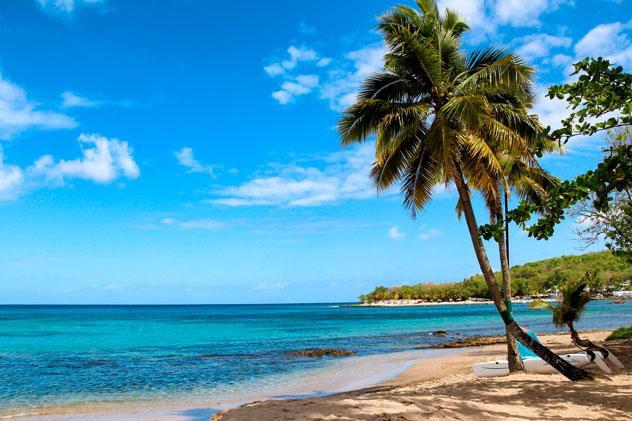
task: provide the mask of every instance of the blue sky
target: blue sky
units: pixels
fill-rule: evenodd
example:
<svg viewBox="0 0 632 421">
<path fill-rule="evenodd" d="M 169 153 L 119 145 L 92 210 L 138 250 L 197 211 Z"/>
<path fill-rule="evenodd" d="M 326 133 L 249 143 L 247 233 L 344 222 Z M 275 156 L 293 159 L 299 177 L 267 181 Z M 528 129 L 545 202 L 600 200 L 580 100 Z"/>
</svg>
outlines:
<svg viewBox="0 0 632 421">
<path fill-rule="evenodd" d="M 0 303 L 198 303 L 346 301 L 381 284 L 424 281 L 457 281 L 478 271 L 464 223 L 455 219 L 455 192 L 442 190 L 414 222 L 401 206 L 397 189 L 377 196 L 366 175 L 371 162 L 371 144 L 341 150 L 335 129 L 341 110 L 352 101 L 360 80 L 380 67 L 383 45 L 374 30 L 376 17 L 398 1 L 243 2 L 82 0 L 27 0 L 0 2 L 0 268 Z M 492 44 L 515 50 L 537 68 L 538 93 L 568 78 L 569 65 L 578 57 L 603 55 L 629 68 L 632 64 L 632 16 L 629 1 L 595 0 L 449 0 L 440 2 L 461 12 L 472 25 L 464 47 L 471 49 Z M 574 234 L 577 224 L 569 219 L 549 242 L 538 242 L 513 231 L 512 264 L 581 251 Z M 601 139 L 572 140 L 567 155 L 545 157 L 542 165 L 563 179 L 591 168 L 600 157 Z M 562 103 L 544 100 L 541 94 L 536 109 L 545 123 L 555 125 L 566 114 Z M 485 215 L 479 203 L 479 220 Z"/>
</svg>

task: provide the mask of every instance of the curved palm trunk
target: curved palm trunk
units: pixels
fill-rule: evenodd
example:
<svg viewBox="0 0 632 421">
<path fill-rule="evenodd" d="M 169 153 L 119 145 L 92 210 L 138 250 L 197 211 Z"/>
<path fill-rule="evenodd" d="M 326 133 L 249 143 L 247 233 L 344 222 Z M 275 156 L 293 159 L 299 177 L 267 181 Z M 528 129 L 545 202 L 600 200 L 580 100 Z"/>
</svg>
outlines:
<svg viewBox="0 0 632 421">
<path fill-rule="evenodd" d="M 587 339 L 580 338 L 578 333 L 575 329 L 572 321 L 569 321 L 568 324 L 570 335 L 572 340 L 577 346 L 585 348 L 589 351 L 599 351 L 608 356 L 608 352 L 605 348 L 598 345 Z"/>
<path fill-rule="evenodd" d="M 587 339 L 583 339 L 579 337 L 578 333 L 575 329 L 572 320 L 568 324 L 571 337 L 573 341 L 577 346 L 585 348 L 586 352 L 594 359 L 594 352 L 596 351 L 600 353 L 603 358 L 609 360 L 616 366 L 620 368 L 624 368 L 624 366 L 618 359 L 615 355 L 606 348 L 602 346 L 598 345 Z"/>
<path fill-rule="evenodd" d="M 569 379 L 574 381 L 593 378 L 587 372 L 568 363 L 525 333 L 513 319 L 503 299 L 499 289 L 491 266 L 481 239 L 472 206 L 468 189 L 465 183 L 459 164 L 455 161 L 455 169 L 457 173 L 455 183 L 463 206 L 463 210 L 473 246 L 482 272 L 493 301 L 505 324 L 507 330 L 512 336 Z"/>
<path fill-rule="evenodd" d="M 497 194 L 496 211 L 496 222 L 503 226 L 503 238 L 499 239 L 498 244 L 499 254 L 503 284 L 502 289 L 502 297 L 507 307 L 508 314 L 512 319 L 512 310 L 511 297 L 512 293 L 511 284 L 511 278 L 509 264 L 508 241 L 508 226 L 507 222 L 504 218 L 504 212 Z M 522 371 L 524 367 L 518 351 L 515 339 L 511 334 L 507 328 L 506 330 L 508 365 L 510 372 Z M 507 205 L 507 193 L 504 191 L 505 207 L 505 213 Z"/>
</svg>

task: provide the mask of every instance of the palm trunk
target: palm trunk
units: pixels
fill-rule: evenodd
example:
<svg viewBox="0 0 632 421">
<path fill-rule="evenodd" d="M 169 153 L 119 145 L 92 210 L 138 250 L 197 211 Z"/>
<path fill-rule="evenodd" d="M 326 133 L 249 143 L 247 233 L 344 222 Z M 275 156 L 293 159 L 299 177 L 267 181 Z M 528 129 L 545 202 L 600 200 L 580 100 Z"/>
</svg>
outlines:
<svg viewBox="0 0 632 421">
<path fill-rule="evenodd" d="M 500 224 L 503 228 L 503 238 L 498 239 L 498 245 L 503 283 L 502 291 L 503 299 L 507 307 L 508 314 L 513 319 L 511 297 L 512 293 L 511 282 L 511 278 L 509 264 L 508 241 L 508 228 L 504 215 L 507 209 L 507 192 L 504 190 L 505 208 L 504 214 L 498 195 L 496 195 L 496 223 Z M 507 328 L 506 329 L 508 365 L 510 372 L 515 372 L 523 370 L 524 366 L 518 352 L 516 341 Z"/>
<path fill-rule="evenodd" d="M 568 324 L 570 335 L 572 340 L 577 346 L 585 348 L 589 351 L 599 351 L 603 353 L 605 350 L 606 356 L 608 352 L 605 348 L 598 345 L 587 339 L 581 339 L 578 333 L 575 329 L 572 321 L 569 321 Z"/>
<path fill-rule="evenodd" d="M 508 219 L 504 219 L 505 225 L 504 224 L 505 232 L 504 230 L 505 235 L 505 239 L 507 254 L 507 264 L 509 267 L 509 249 L 510 251 L 509 242 L 509 221 Z M 507 215 L 508 209 L 508 195 L 507 191 L 504 191 L 504 215 Z"/>
<path fill-rule="evenodd" d="M 574 380 L 593 379 L 587 372 L 570 364 L 536 341 L 524 332 L 511 316 L 501 294 L 479 233 L 478 227 L 472 206 L 468 188 L 461 172 L 459 164 L 455 162 L 456 177 L 455 182 L 461 201 L 469 233 L 477 259 L 493 301 L 505 324 L 507 330 L 521 343 L 569 379 Z"/>
</svg>

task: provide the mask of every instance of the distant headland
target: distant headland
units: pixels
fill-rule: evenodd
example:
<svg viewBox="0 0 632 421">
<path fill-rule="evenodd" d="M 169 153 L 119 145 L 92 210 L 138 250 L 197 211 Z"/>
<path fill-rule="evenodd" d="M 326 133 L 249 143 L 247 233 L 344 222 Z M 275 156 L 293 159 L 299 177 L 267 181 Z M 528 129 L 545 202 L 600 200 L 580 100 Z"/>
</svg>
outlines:
<svg viewBox="0 0 632 421">
<path fill-rule="evenodd" d="M 632 289 L 630 285 L 632 278 L 632 265 L 625 258 L 616 256 L 610 250 L 579 255 L 564 256 L 537 261 L 511 267 L 512 293 L 515 302 L 526 302 L 533 298 L 552 300 L 558 299 L 560 289 L 566 283 L 581 279 L 586 282 L 595 299 L 606 298 L 624 299 L 632 296 Z M 369 293 L 359 296 L 360 305 L 375 306 L 458 304 L 478 304 L 491 303 L 491 298 L 482 275 L 478 274 L 467 278 L 460 282 L 444 283 L 429 282 L 389 287 L 379 286 Z M 496 277 L 500 279 L 500 274 L 496 273 Z"/>
</svg>

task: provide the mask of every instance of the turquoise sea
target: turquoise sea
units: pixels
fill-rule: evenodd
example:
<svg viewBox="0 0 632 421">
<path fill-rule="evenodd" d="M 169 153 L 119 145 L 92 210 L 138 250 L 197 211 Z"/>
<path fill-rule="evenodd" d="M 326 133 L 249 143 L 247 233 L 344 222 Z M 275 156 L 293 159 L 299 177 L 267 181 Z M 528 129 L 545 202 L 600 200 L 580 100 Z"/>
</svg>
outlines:
<svg viewBox="0 0 632 421">
<path fill-rule="evenodd" d="M 37 413 L 39 408 L 100 402 L 153 401 L 164 399 L 195 399 L 220 407 L 228 401 L 247 400 L 247 396 L 269 397 L 274 394 L 326 393 L 336 387 L 316 389 L 298 387 L 296 381 L 323 372 L 344 372 L 340 361 L 373 361 L 360 377 L 352 379 L 358 385 L 391 375 L 405 364 L 406 358 L 391 359 L 391 365 L 379 368 L 376 362 L 385 355 L 405 355 L 419 347 L 431 346 L 460 337 L 503 332 L 500 320 L 492 305 L 455 305 L 393 308 L 345 307 L 333 304 L 154 306 L 0 306 L 0 416 Z M 617 306 L 608 301 L 596 301 L 589 304 L 578 329 L 609 329 L 632 323 L 632 301 Z M 515 304 L 515 315 L 522 325 L 539 332 L 554 331 L 548 312 L 529 310 L 522 304 Z M 337 348 L 355 351 L 360 358 L 317 359 L 289 356 L 286 352 L 308 348 Z M 445 337 L 433 336 L 431 332 L 439 329 L 448 331 Z"/>
</svg>

